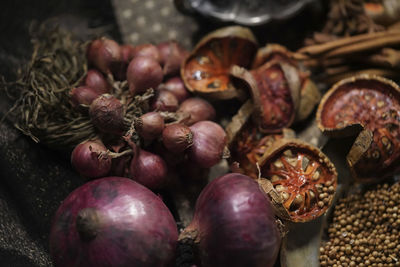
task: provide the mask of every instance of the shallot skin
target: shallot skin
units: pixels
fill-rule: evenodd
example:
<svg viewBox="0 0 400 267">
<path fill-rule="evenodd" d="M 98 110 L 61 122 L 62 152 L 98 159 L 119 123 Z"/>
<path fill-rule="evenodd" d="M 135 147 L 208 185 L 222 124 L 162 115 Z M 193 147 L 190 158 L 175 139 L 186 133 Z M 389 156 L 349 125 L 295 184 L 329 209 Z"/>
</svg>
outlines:
<svg viewBox="0 0 400 267">
<path fill-rule="evenodd" d="M 280 234 L 275 221 L 273 209 L 267 196 L 259 189 L 259 185 L 252 179 L 247 176 L 236 173 L 231 173 L 215 179 L 204 188 L 196 203 L 194 219 L 187 229 L 195 229 L 198 231 L 200 258 L 202 263 L 201 267 L 219 267 L 223 266 L 236 267 L 266 267 L 273 266 L 277 258 L 281 241 Z"/>
<path fill-rule="evenodd" d="M 50 252 L 56 267 L 109 267 L 113 266 L 128 267 L 154 267 L 171 266 L 174 260 L 178 234 L 176 224 L 170 212 L 159 197 L 143 186 L 127 178 L 113 177 L 106 177 L 87 183 L 73 191 L 63 202 L 56 212 L 50 234 Z M 90 240 L 83 240 L 77 229 L 76 223 L 79 212 L 88 208 L 96 211 L 99 215 L 98 226 L 96 236 Z"/>
<path fill-rule="evenodd" d="M 195 163 L 199 166 L 203 168 L 209 168 L 218 163 L 222 159 L 226 142 L 226 134 L 223 128 L 218 124 L 211 121 L 200 121 L 190 126 L 190 130 L 192 131 L 193 135 L 193 143 L 188 150 L 188 154 L 191 161 Z"/>
</svg>

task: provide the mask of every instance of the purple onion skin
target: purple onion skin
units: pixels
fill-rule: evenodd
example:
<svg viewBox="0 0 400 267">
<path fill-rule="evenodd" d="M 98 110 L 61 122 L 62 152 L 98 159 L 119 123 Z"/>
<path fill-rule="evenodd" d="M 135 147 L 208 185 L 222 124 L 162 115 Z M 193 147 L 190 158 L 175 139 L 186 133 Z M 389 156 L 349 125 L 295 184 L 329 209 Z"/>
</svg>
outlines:
<svg viewBox="0 0 400 267">
<path fill-rule="evenodd" d="M 90 118 L 94 126 L 100 131 L 104 133 L 119 135 L 123 134 L 124 128 L 124 111 L 122 103 L 118 99 L 113 96 L 109 94 L 103 94 L 94 100 L 90 106 L 89 111 Z"/>
<path fill-rule="evenodd" d="M 93 40 L 89 45 L 87 49 L 87 54 L 88 63 L 96 68 L 102 72 L 106 74 L 113 73 L 119 69 L 121 62 L 122 56 L 120 47 L 118 43 L 113 40 L 102 37 L 104 38 Z"/>
<path fill-rule="evenodd" d="M 236 173 L 231 173 L 215 179 L 204 188 L 196 202 L 195 213 L 193 220 L 187 229 L 198 231 L 200 241 L 199 246 L 200 256 L 203 267 L 219 267 L 223 266 L 236 267 L 250 266 L 255 267 L 269 267 L 274 265 L 279 251 L 281 240 L 280 234 L 275 221 L 273 209 L 267 196 L 259 189 L 259 185 L 250 177 Z"/>
<path fill-rule="evenodd" d="M 73 107 L 83 111 L 85 109 L 80 105 L 89 106 L 98 96 L 99 98 L 100 94 L 90 87 L 85 86 L 81 86 L 71 89 L 71 90 L 69 94 L 70 96 L 71 103 Z"/>
<path fill-rule="evenodd" d="M 72 152 L 71 157 L 71 163 L 76 171 L 83 176 L 87 178 L 91 178 L 104 177 L 110 172 L 111 168 L 111 157 L 103 157 L 99 158 L 99 153 L 107 151 L 107 148 L 99 141 L 86 141 L 77 145 Z"/>
<path fill-rule="evenodd" d="M 162 133 L 163 141 L 164 146 L 171 152 L 177 154 L 181 153 L 188 148 L 193 144 L 193 135 L 189 127 L 183 124 L 177 123 L 166 126 Z"/>
<path fill-rule="evenodd" d="M 149 112 L 144 114 L 139 118 L 135 124 L 135 128 L 139 134 L 143 139 L 147 141 L 151 141 L 160 136 L 161 136 L 162 133 L 165 126 L 164 122 L 164 118 L 157 112 Z"/>
<path fill-rule="evenodd" d="M 135 57 L 129 64 L 126 75 L 129 86 L 129 89 L 132 95 L 144 93 L 147 89 L 151 88 L 156 89 L 163 79 L 163 73 L 160 64 L 154 59 L 150 57 Z"/>
<path fill-rule="evenodd" d="M 177 112 L 190 114 L 190 116 L 189 120 L 184 123 L 188 125 L 190 125 L 189 126 L 200 121 L 209 120 L 214 120 L 216 116 L 216 112 L 213 106 L 207 101 L 201 98 L 195 97 L 191 97 L 193 98 L 189 98 L 182 102 L 177 111 Z"/>
<path fill-rule="evenodd" d="M 160 54 L 158 49 L 155 45 L 151 44 L 143 44 L 136 46 L 133 52 L 133 57 L 150 57 L 154 59 L 158 62 L 160 62 Z"/>
<path fill-rule="evenodd" d="M 126 45 L 121 45 L 121 47 L 122 61 L 128 64 L 133 59 L 135 51 L 135 47 L 134 46 L 129 44 L 124 44 Z"/>
<path fill-rule="evenodd" d="M 200 121 L 191 126 L 190 129 L 193 134 L 193 145 L 188 149 L 189 155 L 189 159 L 203 168 L 209 168 L 213 166 L 219 162 L 222 158 L 224 150 L 227 140 L 226 134 L 222 127 L 214 122 L 208 121 Z"/>
<path fill-rule="evenodd" d="M 140 149 L 139 154 L 132 159 L 130 166 L 129 172 L 130 178 L 145 186 L 151 190 L 156 191 L 163 188 L 167 183 L 168 175 L 168 171 L 166 163 L 161 157 L 157 155 L 147 151 Z"/>
<path fill-rule="evenodd" d="M 107 81 L 103 75 L 103 74 L 98 71 L 94 69 L 89 69 L 91 70 L 88 70 L 87 74 L 84 80 L 84 84 L 89 87 L 90 87 L 100 95 L 102 94 L 109 93 L 111 89 L 111 86 Z"/>
<path fill-rule="evenodd" d="M 190 97 L 190 93 L 189 92 L 186 88 L 181 78 L 179 77 L 172 77 L 158 87 L 158 90 L 166 90 L 174 94 L 177 99 L 179 103 L 181 103 L 185 100 Z"/>
<path fill-rule="evenodd" d="M 159 197 L 143 186 L 127 178 L 113 177 L 107 177 L 88 182 L 75 190 L 66 198 L 56 212 L 50 232 L 50 252 L 56 267 L 108 267 L 112 266 L 129 267 L 133 266 L 150 267 L 158 267 L 171 266 L 174 260 L 178 234 L 176 224 L 173 217 L 168 209 Z M 78 232 L 78 229 L 85 229 L 85 227 L 79 228 L 77 222 L 83 210 L 98 215 L 98 221 L 89 218 L 86 222 L 86 230 Z"/>
<path fill-rule="evenodd" d="M 161 111 L 175 112 L 178 109 L 179 105 L 178 99 L 176 98 L 174 94 L 166 90 L 161 90 L 157 91 L 154 99 L 152 100 L 151 107 L 152 110 Z"/>
<path fill-rule="evenodd" d="M 161 43 L 157 45 L 160 55 L 160 61 L 163 67 L 163 71 L 165 76 L 169 76 L 178 75 L 180 70 L 181 65 L 186 56 L 190 53 L 182 47 L 178 42 L 174 41 L 167 41 Z"/>
</svg>

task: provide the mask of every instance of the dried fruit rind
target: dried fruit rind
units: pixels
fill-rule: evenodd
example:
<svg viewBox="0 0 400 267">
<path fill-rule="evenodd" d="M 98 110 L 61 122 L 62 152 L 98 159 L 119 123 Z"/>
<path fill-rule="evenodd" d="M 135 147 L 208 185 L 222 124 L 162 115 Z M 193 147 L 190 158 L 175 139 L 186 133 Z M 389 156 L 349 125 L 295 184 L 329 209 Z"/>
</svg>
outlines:
<svg viewBox="0 0 400 267">
<path fill-rule="evenodd" d="M 392 81 L 379 76 L 369 75 L 359 75 L 341 81 L 337 83 L 326 93 L 321 102 L 317 112 L 317 122 L 320 129 L 325 133 L 335 136 L 352 135 L 359 134 L 354 144 L 347 157 L 347 161 L 353 176 L 358 182 L 374 182 L 379 181 L 397 172 L 400 166 L 400 89 L 398 85 Z"/>
<path fill-rule="evenodd" d="M 303 69 L 302 65 L 295 59 L 293 53 L 285 47 L 281 45 L 277 44 L 269 44 L 264 47 L 259 49 L 256 55 L 252 65 L 252 69 L 255 69 L 270 61 L 284 62 L 291 65 L 296 68 L 299 74 L 301 82 L 300 97 L 297 110 L 296 111 L 295 122 L 304 120 L 309 116 L 319 102 L 321 98 L 321 94 L 318 88 L 315 84 L 310 78 L 309 72 Z"/>
<path fill-rule="evenodd" d="M 248 71 L 243 68 L 234 66 L 231 71 L 231 75 L 245 83 L 252 93 L 252 97 L 255 107 L 253 114 L 253 119 L 262 133 L 276 133 L 281 132 L 283 128 L 289 127 L 292 123 L 295 117 L 297 106 L 299 102 L 300 84 L 300 80 L 296 69 L 289 64 L 275 61 L 271 61 L 254 70 Z"/>
<path fill-rule="evenodd" d="M 312 220 L 325 213 L 330 206 L 335 195 L 337 183 L 337 173 L 335 167 L 328 157 L 317 148 L 311 145 L 296 139 L 282 139 L 277 141 L 266 151 L 264 155 L 258 162 L 261 172 L 261 177 L 269 181 L 263 181 L 262 188 L 273 187 L 268 189 L 268 194 L 275 204 L 278 216 L 284 219 L 296 222 L 304 222 Z M 266 186 L 270 183 L 272 185 Z"/>
<path fill-rule="evenodd" d="M 232 65 L 238 65 L 244 67 L 250 66 L 257 49 L 258 45 L 257 41 L 252 32 L 247 28 L 236 26 L 222 28 L 207 35 L 197 44 L 193 51 L 184 61 L 181 67 L 181 76 L 187 88 L 192 92 L 200 94 L 207 97 L 221 99 L 227 99 L 236 97 L 240 94 L 232 84 L 230 80 L 229 71 Z"/>
</svg>

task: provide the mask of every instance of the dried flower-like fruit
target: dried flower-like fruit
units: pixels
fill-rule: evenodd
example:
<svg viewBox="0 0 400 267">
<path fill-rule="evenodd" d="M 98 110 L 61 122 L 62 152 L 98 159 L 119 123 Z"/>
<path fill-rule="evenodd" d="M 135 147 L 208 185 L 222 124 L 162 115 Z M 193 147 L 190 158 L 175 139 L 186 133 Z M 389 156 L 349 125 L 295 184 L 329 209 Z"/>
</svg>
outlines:
<svg viewBox="0 0 400 267">
<path fill-rule="evenodd" d="M 186 87 L 192 92 L 204 95 L 205 96 L 220 99 L 227 99 L 237 97 L 239 94 L 231 82 L 229 73 L 231 66 L 236 65 L 243 67 L 249 67 L 256 52 L 257 46 L 257 42 L 251 31 L 247 28 L 236 26 L 222 28 L 207 35 L 198 43 L 190 55 L 184 61 L 181 68 L 181 75 Z"/>
<path fill-rule="evenodd" d="M 353 176 L 357 181 L 364 182 L 380 181 L 398 171 L 400 166 L 400 87 L 392 81 L 379 76 L 361 75 L 343 80 L 337 83 L 324 95 L 317 112 L 317 120 L 319 128 L 326 133 L 335 136 L 359 134 L 347 157 L 347 161 Z"/>
<path fill-rule="evenodd" d="M 296 222 L 305 222 L 316 218 L 326 212 L 331 204 L 336 191 L 337 181 L 337 173 L 335 168 L 327 156 L 322 153 L 319 149 L 297 139 L 282 139 L 277 141 L 269 148 L 258 162 L 261 172 L 261 178 L 259 182 L 264 191 L 271 197 L 277 211 L 277 215 L 284 219 Z"/>
<path fill-rule="evenodd" d="M 250 151 L 246 155 L 247 165 L 243 161 L 240 166 L 245 169 L 245 174 L 253 178 L 258 178 L 258 170 L 256 165 L 258 161 L 262 158 L 266 151 L 276 142 L 284 138 L 295 138 L 295 132 L 289 128 L 285 128 L 282 132 L 283 133 L 275 134 L 264 135 Z"/>
</svg>

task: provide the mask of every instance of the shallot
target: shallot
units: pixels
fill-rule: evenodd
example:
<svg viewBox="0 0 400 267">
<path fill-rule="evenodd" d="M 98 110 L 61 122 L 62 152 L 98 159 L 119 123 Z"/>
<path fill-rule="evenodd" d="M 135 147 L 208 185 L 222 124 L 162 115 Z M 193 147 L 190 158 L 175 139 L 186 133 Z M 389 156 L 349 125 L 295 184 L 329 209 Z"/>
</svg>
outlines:
<svg viewBox="0 0 400 267">
<path fill-rule="evenodd" d="M 209 121 L 200 121 L 191 126 L 190 129 L 193 134 L 193 145 L 189 149 L 189 158 L 195 163 L 204 168 L 209 168 L 216 164 L 223 158 L 226 148 L 226 134 L 222 127 L 216 123 Z"/>
<path fill-rule="evenodd" d="M 269 199 L 260 189 L 258 183 L 249 177 L 238 173 L 231 173 L 215 179 L 204 188 L 197 200 L 194 217 L 191 223 L 180 235 L 180 239 L 195 239 L 198 247 L 202 267 L 219 267 L 223 266 L 236 267 L 250 266 L 255 267 L 272 267 L 276 261 L 280 246 L 281 238 L 275 219 L 273 209 Z"/>
<path fill-rule="evenodd" d="M 82 143 L 76 146 L 72 152 L 71 157 L 71 162 L 76 171 L 83 176 L 87 178 L 91 178 L 104 177 L 110 172 L 111 168 L 111 158 L 104 153 L 108 150 L 100 140 L 90 140 Z"/>
<path fill-rule="evenodd" d="M 74 190 L 61 204 L 54 217 L 50 233 L 50 253 L 56 267 L 102 267 L 119 266 L 164 267 L 171 266 L 174 261 L 178 234 L 176 224 L 171 213 L 159 197 L 143 186 L 127 178 L 113 177 L 106 177 L 89 182 Z"/>
</svg>

